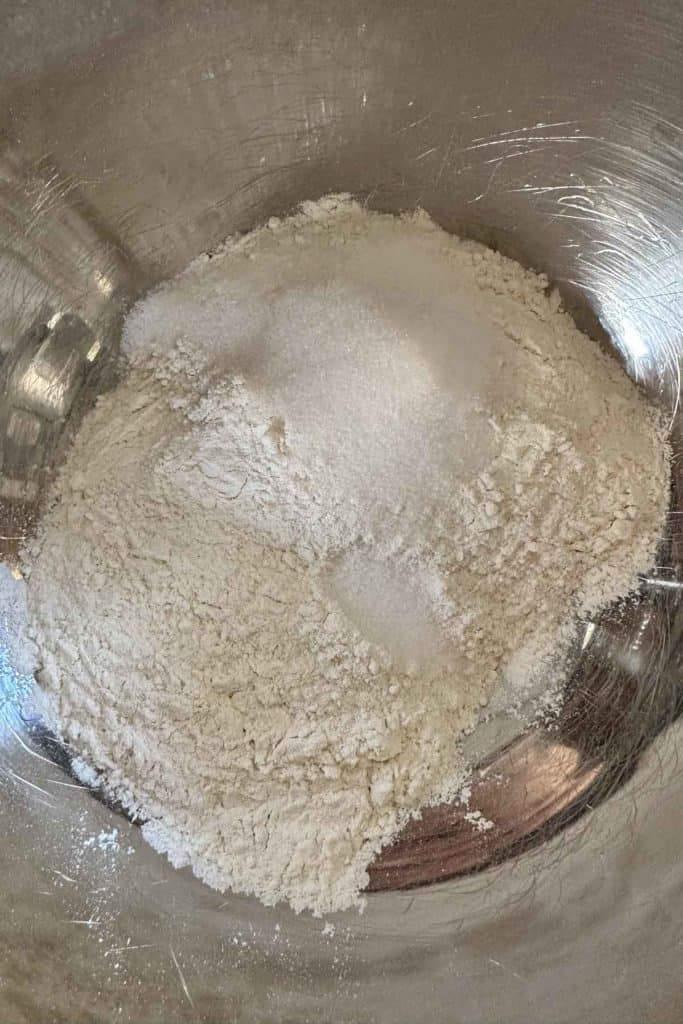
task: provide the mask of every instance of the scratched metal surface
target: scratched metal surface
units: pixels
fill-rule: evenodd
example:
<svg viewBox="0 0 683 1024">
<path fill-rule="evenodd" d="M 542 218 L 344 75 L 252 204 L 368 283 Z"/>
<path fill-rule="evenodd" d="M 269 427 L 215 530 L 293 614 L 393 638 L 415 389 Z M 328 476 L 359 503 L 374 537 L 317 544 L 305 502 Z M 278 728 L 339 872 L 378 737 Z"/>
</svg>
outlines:
<svg viewBox="0 0 683 1024">
<path fill-rule="evenodd" d="M 140 5 L 124 0 L 94 6 L 84 0 L 40 1 L 0 5 L 5 30 L 0 39 L 0 420 L 3 553 L 10 561 L 35 512 L 43 478 L 93 394 L 110 383 L 117 326 L 126 302 L 223 238 L 328 190 L 347 189 L 386 211 L 423 205 L 443 226 L 498 245 L 503 251 L 549 274 L 582 324 L 619 352 L 630 372 L 671 410 L 676 446 L 681 342 L 681 175 L 683 84 L 679 55 L 683 10 L 673 2 L 620 2 L 427 3 L 175 0 Z M 567 727 L 554 745 L 524 735 L 506 772 L 516 785 L 496 815 L 511 828 L 471 850 L 450 818 L 446 832 L 454 874 L 505 857 L 482 872 L 428 887 L 394 892 L 395 886 L 440 877 L 444 818 L 416 846 L 397 846 L 376 868 L 366 913 L 337 915 L 327 923 L 212 892 L 147 849 L 134 826 L 99 802 L 65 770 L 64 754 L 41 732 L 29 682 L 2 668 L 0 883 L 0 1016 L 12 1021 L 434 1022 L 674 1022 L 682 1002 L 679 920 L 683 877 L 676 846 L 683 818 L 678 765 L 681 669 L 679 489 L 675 489 L 667 542 L 632 622 L 609 620 L 594 630 Z M 532 850 L 508 842 L 553 819 L 561 789 L 564 828 L 537 830 Z M 568 825 L 578 791 L 584 816 Z"/>
</svg>

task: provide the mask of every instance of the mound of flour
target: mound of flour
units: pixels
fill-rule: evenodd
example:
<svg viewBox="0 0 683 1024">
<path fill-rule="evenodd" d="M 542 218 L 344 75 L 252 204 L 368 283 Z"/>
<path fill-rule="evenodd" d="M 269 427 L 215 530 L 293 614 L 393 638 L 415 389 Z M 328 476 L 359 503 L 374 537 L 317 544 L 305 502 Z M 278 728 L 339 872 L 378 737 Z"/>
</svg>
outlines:
<svg viewBox="0 0 683 1024">
<path fill-rule="evenodd" d="M 107 789 L 146 819 L 144 834 L 177 865 L 189 864 L 209 884 L 324 913 L 357 903 L 371 858 L 422 805 L 451 797 L 462 785 L 466 769 L 457 744 L 489 700 L 509 701 L 561 660 L 576 620 L 634 588 L 637 574 L 652 563 L 667 504 L 669 467 L 664 425 L 620 369 L 574 326 L 543 278 L 492 252 L 443 233 L 424 213 L 399 218 L 369 213 L 345 196 L 331 196 L 222 247 L 143 300 L 128 316 L 124 334 L 127 374 L 87 417 L 61 472 L 38 535 L 25 552 L 31 637 L 41 655 L 39 678 L 58 729 L 103 775 Z"/>
</svg>

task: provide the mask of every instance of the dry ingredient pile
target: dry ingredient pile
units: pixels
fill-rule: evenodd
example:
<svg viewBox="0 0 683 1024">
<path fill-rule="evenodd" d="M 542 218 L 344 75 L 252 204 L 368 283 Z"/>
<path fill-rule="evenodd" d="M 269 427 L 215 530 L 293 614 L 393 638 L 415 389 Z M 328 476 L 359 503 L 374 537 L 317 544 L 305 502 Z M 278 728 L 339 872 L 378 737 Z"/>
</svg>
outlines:
<svg viewBox="0 0 683 1024">
<path fill-rule="evenodd" d="M 102 775 L 104 788 L 145 819 L 144 834 L 178 866 L 189 864 L 208 884 L 323 913 L 358 904 L 371 859 L 419 807 L 456 795 L 468 770 L 458 744 L 489 702 L 503 706 L 561 663 L 579 618 L 632 590 L 653 560 L 667 505 L 669 464 L 664 424 L 620 369 L 577 329 L 543 278 L 476 244 L 448 236 L 423 213 L 398 218 L 368 212 L 346 196 L 329 196 L 201 258 L 133 309 L 124 328 L 125 375 L 87 416 L 57 481 L 37 537 L 24 552 L 30 639 L 39 655 L 38 674 L 55 727 Z"/>
</svg>

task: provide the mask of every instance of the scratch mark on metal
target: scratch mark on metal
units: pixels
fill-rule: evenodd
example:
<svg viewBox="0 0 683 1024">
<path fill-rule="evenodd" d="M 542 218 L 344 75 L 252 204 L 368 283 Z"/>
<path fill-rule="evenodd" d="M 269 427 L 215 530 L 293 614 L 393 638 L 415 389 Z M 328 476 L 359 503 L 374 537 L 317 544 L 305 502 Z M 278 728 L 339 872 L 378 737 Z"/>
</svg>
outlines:
<svg viewBox="0 0 683 1024">
<path fill-rule="evenodd" d="M 415 163 L 425 158 L 436 151 L 438 147 L 432 147 L 425 151 L 415 158 Z"/>
<path fill-rule="evenodd" d="M 8 774 L 15 780 L 40 793 L 48 798 L 52 802 L 54 797 L 46 790 L 24 778 L 12 769 L 8 769 Z"/>
<path fill-rule="evenodd" d="M 85 786 L 80 784 L 67 782 L 55 779 L 50 779 L 46 782 L 68 788 L 72 788 L 81 790 L 89 788 Z"/>
<path fill-rule="evenodd" d="M 584 185 L 566 184 L 568 185 L 548 186 L 542 186 L 526 185 L 516 188 L 507 189 L 505 193 L 528 193 L 541 194 L 560 191 L 564 192 L 571 188 L 573 191 L 584 190 L 596 191 L 592 186 Z"/>
<path fill-rule="evenodd" d="M 521 975 L 494 958 L 488 957 L 489 961 L 503 970 L 520 980 L 524 980 Z"/>
<path fill-rule="evenodd" d="M 679 581 L 656 578 L 645 576 L 640 576 L 639 578 L 641 582 L 649 586 L 657 588 L 676 590 L 683 590 L 683 582 Z"/>
<path fill-rule="evenodd" d="M 435 179 L 435 185 L 439 184 L 450 157 L 457 129 L 454 127 L 451 132 L 448 144 L 446 148 L 446 151 L 440 167 Z"/>
<path fill-rule="evenodd" d="M 77 880 L 56 869 L 50 869 L 54 874 L 66 881 L 73 884 L 77 884 Z"/>
<path fill-rule="evenodd" d="M 186 981 L 172 946 L 169 946 L 170 953 L 178 973 L 183 991 L 188 1001 L 194 1010 L 195 1006 L 187 985 Z"/>
<path fill-rule="evenodd" d="M 510 136 L 518 136 L 522 133 L 529 133 L 543 129 L 550 129 L 556 127 L 566 127 L 580 123 L 574 119 L 570 121 L 563 121 L 551 123 L 546 123 L 540 122 L 531 126 L 525 126 L 498 132 L 494 134 L 493 138 L 498 139 L 509 139 Z M 483 136 L 472 140 L 476 143 L 485 141 L 487 137 Z"/>
<path fill-rule="evenodd" d="M 470 151 L 497 146 L 505 146 L 515 144 L 529 145 L 535 143 L 565 143 L 581 141 L 599 141 L 596 137 L 588 135 L 578 134 L 570 136 L 560 136 L 518 135 L 511 137 L 475 141 L 470 145 L 465 147 L 465 151 Z"/>
<path fill-rule="evenodd" d="M 409 912 L 413 906 L 415 901 L 415 897 L 412 897 L 409 901 L 404 909 L 403 908 L 402 914 L 405 914 Z"/>
<path fill-rule="evenodd" d="M 51 765 L 55 765 L 53 761 L 31 749 L 22 739 L 15 729 L 10 726 L 9 730 L 14 738 L 27 753 L 36 759 L 41 760 Z M 6 538 L 0 538 L 1 540 Z"/>
<path fill-rule="evenodd" d="M 394 134 L 399 135 L 422 124 L 430 119 L 431 115 L 428 113 L 418 119 L 413 121 L 397 130 Z"/>
<path fill-rule="evenodd" d="M 158 944 L 135 944 L 137 945 L 132 945 L 113 947 L 104 955 L 115 954 L 136 950 L 151 948 L 158 948 Z"/>
<path fill-rule="evenodd" d="M 493 182 L 499 170 L 502 165 L 502 161 L 495 161 L 493 169 L 490 175 L 485 189 L 471 200 L 468 203 L 473 203 L 487 197 L 490 191 Z"/>
<path fill-rule="evenodd" d="M 536 146 L 530 146 L 517 149 L 512 152 L 506 153 L 500 156 L 496 156 L 483 161 L 484 165 L 511 159 L 529 156 L 546 150 L 551 147 L 545 145 L 540 145 Z"/>
</svg>

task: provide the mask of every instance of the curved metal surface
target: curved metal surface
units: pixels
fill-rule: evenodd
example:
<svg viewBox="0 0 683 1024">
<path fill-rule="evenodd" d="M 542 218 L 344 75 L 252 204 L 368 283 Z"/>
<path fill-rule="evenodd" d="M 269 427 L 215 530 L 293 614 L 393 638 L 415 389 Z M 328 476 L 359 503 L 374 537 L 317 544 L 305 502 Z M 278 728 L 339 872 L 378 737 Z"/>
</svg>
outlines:
<svg viewBox="0 0 683 1024">
<path fill-rule="evenodd" d="M 60 0 L 11 10 L 0 46 L 0 407 L 2 542 L 8 559 L 33 518 L 42 481 L 91 398 L 111 380 L 117 326 L 127 301 L 227 236 L 329 190 L 351 191 L 382 211 L 423 206 L 444 226 L 492 244 L 549 275 L 582 325 L 614 344 L 632 374 L 671 409 L 676 448 L 682 324 L 680 169 L 683 103 L 679 50 L 683 13 L 675 3 L 587 2 L 402 3 L 215 0 L 140 4 L 119 0 L 95 10 L 84 0 Z M 433 1021 L 673 1022 L 681 1001 L 676 924 L 683 870 L 678 864 L 679 786 L 676 757 L 681 683 L 679 465 L 670 521 L 659 565 L 630 612 L 591 625 L 558 729 L 523 734 L 492 756 L 474 783 L 476 804 L 497 826 L 477 834 L 453 808 L 433 808 L 377 861 L 370 888 L 394 889 L 463 873 L 468 877 L 425 888 L 371 894 L 365 915 L 343 914 L 325 923 L 210 890 L 154 855 L 131 826 L 70 777 L 61 750 L 42 734 L 32 710 L 30 682 L 2 672 L 0 879 L 7 911 L 0 924 L 2 1016 L 16 1021 Z"/>
</svg>

